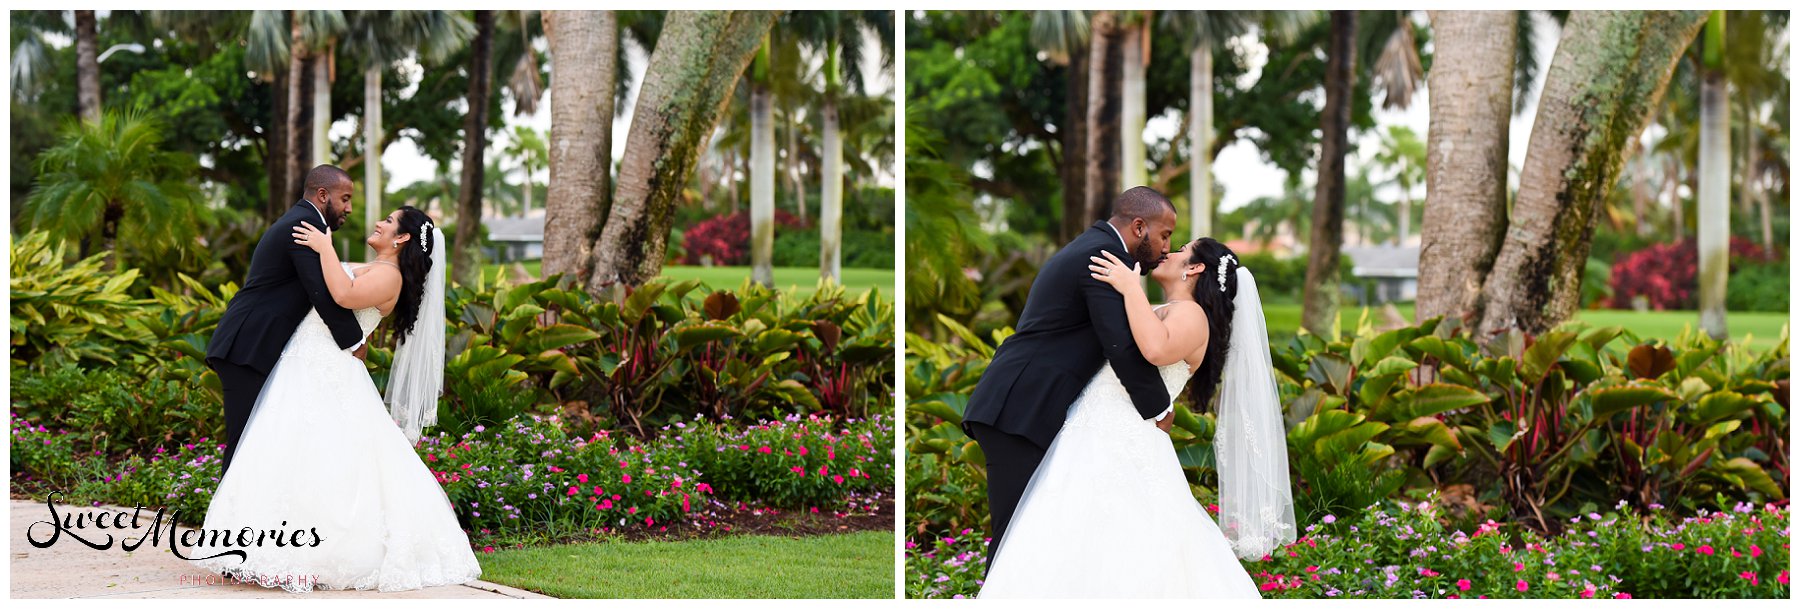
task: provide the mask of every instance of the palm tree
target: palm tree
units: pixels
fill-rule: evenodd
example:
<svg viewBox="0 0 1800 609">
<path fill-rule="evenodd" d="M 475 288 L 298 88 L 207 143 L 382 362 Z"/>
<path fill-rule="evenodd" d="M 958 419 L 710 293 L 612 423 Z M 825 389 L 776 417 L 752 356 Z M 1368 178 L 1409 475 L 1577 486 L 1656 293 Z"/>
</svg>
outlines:
<svg viewBox="0 0 1800 609">
<path fill-rule="evenodd" d="M 1421 249 L 1415 319 L 1427 319 L 1441 315 L 1460 318 L 1473 313 L 1483 284 L 1499 250 L 1506 221 L 1508 126 L 1514 103 L 1515 45 L 1529 45 L 1531 41 L 1517 38 L 1516 19 L 1530 19 L 1514 11 L 1431 11 L 1436 53 L 1429 78 L 1430 121 L 1427 139 L 1426 178 L 1428 186 L 1421 225 Z"/>
<path fill-rule="evenodd" d="M 77 53 L 78 113 L 82 120 L 91 122 L 99 120 L 101 112 L 101 98 L 98 53 L 97 20 L 94 10 L 75 10 L 74 14 L 75 28 L 75 44 Z"/>
<path fill-rule="evenodd" d="M 364 192 L 365 225 L 372 227 L 384 213 L 382 204 L 383 192 L 381 157 L 385 146 L 383 130 L 381 93 L 383 73 L 394 62 L 416 52 L 425 63 L 435 64 L 441 62 L 465 44 L 473 32 L 473 26 L 464 14 L 454 11 L 370 11 L 352 11 L 343 41 L 345 50 L 362 61 L 364 68 L 363 160 L 365 177 Z M 372 247 L 366 253 L 372 260 L 374 255 Z"/>
<path fill-rule="evenodd" d="M 103 112 L 99 121 L 75 120 L 64 125 L 58 143 L 40 154 L 35 163 L 38 177 L 24 208 L 24 220 L 33 228 L 50 232 L 55 239 L 80 242 L 81 257 L 89 256 L 95 237 L 100 250 L 108 253 L 104 267 L 108 272 L 119 265 L 119 241 L 154 254 L 176 250 L 195 243 L 200 229 L 212 219 L 191 179 L 197 172 L 197 162 L 187 154 L 162 150 L 162 123 L 138 108 L 122 112 Z"/>
<path fill-rule="evenodd" d="M 472 43 L 468 71 L 467 115 L 465 120 L 462 152 L 462 170 L 450 264 L 454 281 L 464 285 L 472 285 L 479 272 L 476 247 L 482 218 L 482 185 L 484 181 L 484 158 L 491 86 L 492 51 L 496 18 L 495 12 L 477 10 L 474 17 L 476 31 Z"/>
<path fill-rule="evenodd" d="M 1715 339 L 1722 340 L 1727 337 L 1725 302 L 1728 268 L 1730 224 L 1730 156 L 1729 103 L 1726 98 L 1725 51 L 1725 11 L 1709 11 L 1703 31 L 1700 94 L 1700 141 L 1698 175 L 1699 182 L 1697 218 L 1698 264 L 1698 293 L 1701 328 Z"/>
<path fill-rule="evenodd" d="M 518 160 L 524 176 L 523 185 L 521 189 L 521 215 L 529 215 L 532 203 L 532 192 L 534 188 L 533 172 L 543 167 L 546 161 L 547 151 L 545 142 L 535 129 L 521 125 L 514 128 L 505 154 Z"/>
<path fill-rule="evenodd" d="M 1143 133 L 1146 120 L 1146 73 L 1150 57 L 1150 28 L 1152 21 L 1149 11 L 1125 11 L 1121 18 L 1123 35 L 1120 41 L 1121 58 L 1120 159 L 1119 190 L 1147 184 L 1146 155 Z"/>
<path fill-rule="evenodd" d="M 617 286 L 637 286 L 657 275 L 661 269 L 676 200 L 691 177 L 699 155 L 712 133 L 729 97 L 779 12 L 765 11 L 674 11 L 666 18 L 644 77 L 626 144 L 627 153 L 620 163 L 616 196 L 595 249 L 587 290 L 598 295 Z"/>
<path fill-rule="evenodd" d="M 1409 235 L 1409 227 L 1411 216 L 1411 200 L 1413 188 L 1424 181 L 1425 145 L 1410 128 L 1403 126 L 1390 126 L 1386 132 L 1382 133 L 1380 143 L 1381 147 L 1374 159 L 1377 164 L 1395 173 L 1391 183 L 1399 189 L 1397 216 L 1394 244 L 1403 247 Z"/>
<path fill-rule="evenodd" d="M 1308 331 L 1327 340 L 1337 340 L 1339 259 L 1343 236 L 1345 157 L 1348 146 L 1348 130 L 1351 114 L 1350 97 L 1354 89 L 1356 58 L 1355 36 L 1357 15 L 1352 11 L 1332 11 L 1325 83 L 1326 100 L 1321 115 L 1321 144 L 1308 253 L 1302 324 Z"/>
<path fill-rule="evenodd" d="M 1102 218 L 1112 199 L 1123 189 L 1118 188 L 1121 168 L 1121 131 L 1122 79 L 1116 77 L 1122 69 L 1120 43 L 1123 37 L 1121 20 L 1116 11 L 1096 11 L 1090 14 L 1087 59 L 1088 71 L 1087 78 L 1085 163 L 1086 218 Z"/>
<path fill-rule="evenodd" d="M 1062 163 L 1058 170 L 1062 188 L 1062 220 L 1060 238 L 1067 241 L 1084 229 L 1089 221 L 1085 179 L 1087 174 L 1086 166 L 1088 71 L 1089 18 L 1085 11 L 1033 11 L 1031 30 L 1031 39 L 1034 46 L 1045 53 L 1053 64 L 1067 66 L 1066 108 L 1060 138 Z"/>
<path fill-rule="evenodd" d="M 1189 216 L 1190 240 L 1212 235 L 1213 206 L 1211 165 L 1213 160 L 1213 54 L 1230 40 L 1260 27 L 1265 39 L 1278 40 L 1290 38 L 1317 19 L 1316 11 L 1164 11 L 1163 18 L 1183 39 L 1190 53 L 1190 71 L 1188 140 L 1192 177 L 1190 181 Z"/>
<path fill-rule="evenodd" d="M 844 169 L 839 104 L 845 94 L 862 95 L 864 91 L 864 76 L 862 72 L 862 32 L 869 32 L 880 42 L 882 68 L 892 67 L 893 59 L 893 14 L 889 11 L 868 10 L 864 11 L 812 11 L 794 14 L 802 21 L 798 28 L 807 42 L 824 55 L 823 78 L 823 94 L 821 100 L 822 142 L 820 243 L 821 247 L 821 277 L 837 280 L 841 278 L 841 246 Z"/>
<path fill-rule="evenodd" d="M 774 158 L 775 154 L 770 84 L 772 80 L 770 34 L 765 32 L 751 65 L 750 84 L 750 113 L 751 135 L 750 168 L 751 195 L 750 199 L 752 279 L 767 286 L 773 286 L 772 264 L 774 205 Z"/>
</svg>

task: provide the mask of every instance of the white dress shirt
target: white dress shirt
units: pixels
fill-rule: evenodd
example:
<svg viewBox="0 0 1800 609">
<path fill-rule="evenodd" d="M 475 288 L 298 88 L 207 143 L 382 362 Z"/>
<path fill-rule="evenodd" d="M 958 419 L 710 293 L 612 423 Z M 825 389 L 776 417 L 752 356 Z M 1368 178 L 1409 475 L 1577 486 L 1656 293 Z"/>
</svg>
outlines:
<svg viewBox="0 0 1800 609">
<path fill-rule="evenodd" d="M 1132 250 L 1126 243 L 1118 229 L 1109 222 L 1104 223 L 1119 237 L 1122 247 L 1128 253 Z M 1152 420 L 1160 422 L 1172 413 L 1173 409 L 1173 400 L 1174 396 L 1171 396 L 1171 405 Z"/>
<path fill-rule="evenodd" d="M 322 213 L 310 199 L 305 199 L 309 206 L 313 208 L 320 219 L 320 230 L 324 232 L 329 238 L 331 230 Z M 366 336 L 364 339 L 360 340 L 352 347 L 345 351 L 354 351 L 362 347 L 366 340 Z"/>
</svg>

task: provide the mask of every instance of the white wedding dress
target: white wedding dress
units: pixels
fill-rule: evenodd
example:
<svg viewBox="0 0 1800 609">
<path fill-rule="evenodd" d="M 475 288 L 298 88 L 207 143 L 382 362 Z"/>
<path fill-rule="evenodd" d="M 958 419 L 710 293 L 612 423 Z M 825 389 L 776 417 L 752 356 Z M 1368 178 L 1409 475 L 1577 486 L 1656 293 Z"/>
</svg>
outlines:
<svg viewBox="0 0 1800 609">
<path fill-rule="evenodd" d="M 390 415 L 362 361 L 339 347 L 315 310 L 297 326 L 257 400 L 228 473 L 221 480 L 204 518 L 204 530 L 309 531 L 299 547 L 275 545 L 271 540 L 245 549 L 247 560 L 226 556 L 199 561 L 204 569 L 296 593 L 319 589 L 373 589 L 385 592 L 464 583 L 480 576 L 480 567 L 446 495 Z M 382 318 L 375 307 L 353 312 L 365 338 Z M 210 556 L 230 548 L 211 545 L 191 549 L 195 556 Z M 313 530 L 322 541 L 310 548 Z"/>
<path fill-rule="evenodd" d="M 1109 364 L 1098 373 L 1071 406 L 1066 421 L 1027 486 L 980 591 L 980 598 L 1260 598 L 1257 587 L 1240 563 L 1225 535 L 1191 494 L 1177 456 L 1167 434 L 1142 417 Z M 1185 361 L 1158 368 L 1170 395 L 1178 395 L 1192 373 Z"/>
</svg>

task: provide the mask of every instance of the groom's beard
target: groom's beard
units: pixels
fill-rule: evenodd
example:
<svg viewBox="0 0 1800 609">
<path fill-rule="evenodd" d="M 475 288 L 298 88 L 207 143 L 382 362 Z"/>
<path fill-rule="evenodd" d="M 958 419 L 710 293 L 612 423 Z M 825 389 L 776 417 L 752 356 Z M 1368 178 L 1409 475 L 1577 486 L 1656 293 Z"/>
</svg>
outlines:
<svg viewBox="0 0 1800 609">
<path fill-rule="evenodd" d="M 1162 261 L 1162 256 L 1157 256 L 1147 238 L 1142 241 L 1131 251 L 1131 255 L 1138 264 L 1140 275 L 1149 276 Z"/>
</svg>

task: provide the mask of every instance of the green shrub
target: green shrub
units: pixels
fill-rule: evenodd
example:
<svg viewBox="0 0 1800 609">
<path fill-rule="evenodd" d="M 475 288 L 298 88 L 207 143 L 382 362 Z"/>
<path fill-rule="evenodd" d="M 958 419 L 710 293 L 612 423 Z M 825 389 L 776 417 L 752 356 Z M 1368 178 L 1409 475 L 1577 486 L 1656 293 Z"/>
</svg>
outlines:
<svg viewBox="0 0 1800 609">
<path fill-rule="evenodd" d="M 1744 263 L 1731 273 L 1726 298 L 1727 309 L 1733 311 L 1756 311 L 1785 312 L 1789 310 L 1790 296 L 1790 268 L 1784 256 L 1773 261 L 1765 263 Z"/>
</svg>

